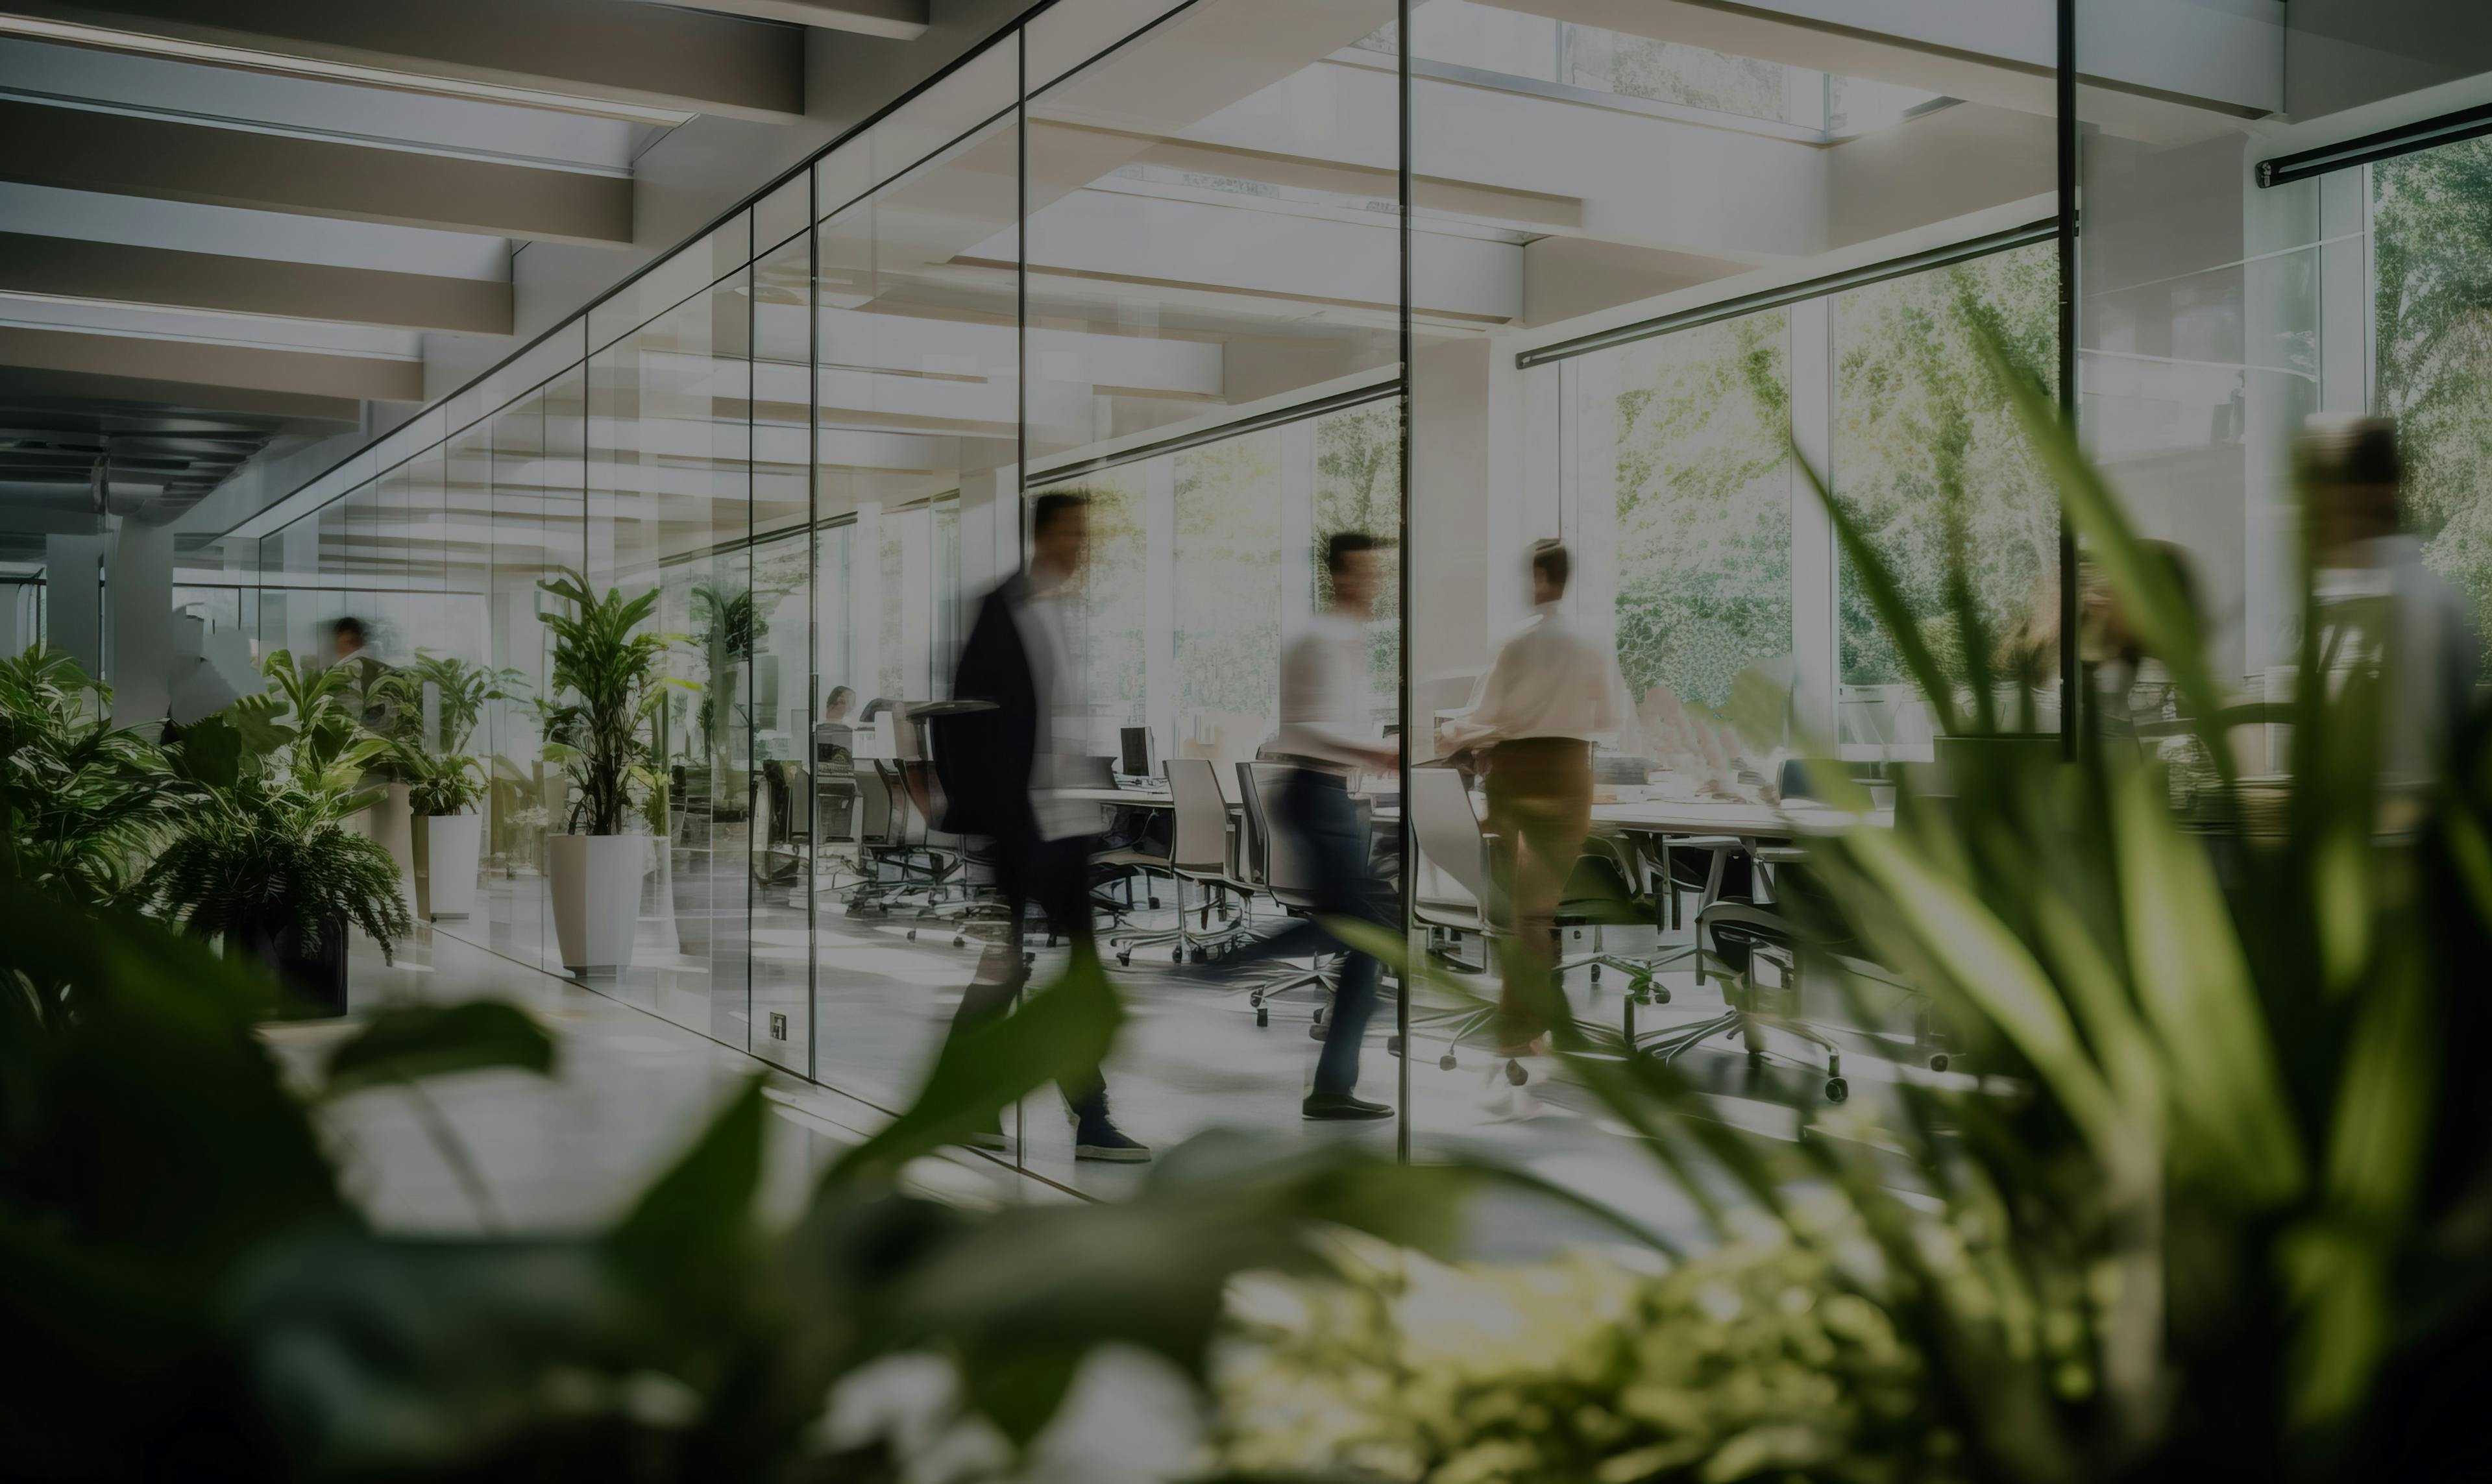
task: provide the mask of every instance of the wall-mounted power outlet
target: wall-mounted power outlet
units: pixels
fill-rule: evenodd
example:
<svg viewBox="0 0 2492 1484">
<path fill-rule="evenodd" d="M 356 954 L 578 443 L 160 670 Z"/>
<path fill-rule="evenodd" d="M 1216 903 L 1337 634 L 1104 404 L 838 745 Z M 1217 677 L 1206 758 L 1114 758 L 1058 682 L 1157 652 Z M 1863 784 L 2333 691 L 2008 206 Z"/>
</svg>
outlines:
<svg viewBox="0 0 2492 1484">
<path fill-rule="evenodd" d="M 774 1040 L 785 1042 L 787 1038 L 787 1019 L 786 1013 L 772 1012 L 769 1016 L 768 1024 L 770 1037 Z"/>
</svg>

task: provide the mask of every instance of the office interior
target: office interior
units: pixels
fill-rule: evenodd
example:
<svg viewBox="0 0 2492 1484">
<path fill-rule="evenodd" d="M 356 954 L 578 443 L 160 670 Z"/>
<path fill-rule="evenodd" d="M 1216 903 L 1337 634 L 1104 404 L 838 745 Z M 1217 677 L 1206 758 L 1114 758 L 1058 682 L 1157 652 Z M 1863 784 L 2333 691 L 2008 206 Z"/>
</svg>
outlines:
<svg viewBox="0 0 2492 1484">
<path fill-rule="evenodd" d="M 2260 184 L 2259 163 L 2484 102 L 2492 89 L 2418 44 L 2353 68 L 2286 45 L 2268 6 L 2078 3 L 2073 56 L 2032 8 L 1890 7 L 1837 34 L 1789 6 L 1719 7 L 1610 0 L 1056 0 L 587 311 L 180 564 L 178 601 L 267 651 L 322 649 L 328 621 L 360 616 L 384 659 L 444 653 L 518 673 L 474 741 L 491 775 L 478 916 L 435 929 L 558 972 L 544 868 L 565 801 L 529 700 L 549 685 L 544 580 L 563 569 L 659 599 L 656 626 L 675 637 L 634 962 L 596 987 L 828 1086 L 893 1109 L 911 1095 L 982 947 L 973 865 L 910 794 L 908 708 L 941 699 L 977 598 L 1019 565 L 1029 500 L 1053 489 L 1088 492 L 1094 532 L 1080 624 L 1103 787 L 1103 825 L 1145 841 L 1170 759 L 1203 759 L 1230 800 L 1277 727 L 1280 657 L 1324 599 L 1321 544 L 1345 529 L 1391 537 L 1393 577 L 1374 629 L 1375 735 L 1402 737 L 1412 765 L 1530 608 L 1523 553 L 1552 536 L 1574 552 L 1571 619 L 1613 635 L 1645 742 L 1600 759 L 1603 804 L 1772 800 L 1785 758 L 1831 754 L 1869 779 L 1930 761 L 1933 723 L 1851 578 L 1801 460 L 1823 472 L 1935 623 L 1955 547 L 1996 629 L 2058 638 L 2065 567 L 2056 504 L 1979 356 L 1978 325 L 2051 387 L 2144 530 L 2188 550 L 2239 692 L 2255 699 L 2292 653 L 2289 440 L 2310 413 L 2387 409 L 2411 377 L 2381 273 L 2419 153 Z M 1154 1145 L 1216 1125 L 1297 1132 L 1322 994 L 1298 989 L 1257 1007 L 1237 984 L 1169 964 L 1179 900 L 1202 935 L 1206 899 L 1271 928 L 1276 902 L 1141 868 L 1102 886 L 1101 934 L 1147 936 L 1114 971 L 1132 1014 L 1109 1071 L 1120 1123 Z M 1486 1143 L 1588 1186 L 1606 1179 L 1617 1138 L 1475 1038 L 1448 1044 L 1444 1003 L 1398 987 L 1371 1028 L 1360 1087 L 1401 1117 L 1336 1137 Z M 1713 833 L 1692 825 L 1623 832 L 1633 920 L 1566 929 L 1564 949 L 1642 964 L 1669 997 L 1629 1004 L 1630 969 L 1570 970 L 1566 992 L 1586 1022 L 1665 1034 L 1722 1008 L 1685 953 L 1704 885 L 1671 885 L 1663 842 Z M 1778 1043 L 1760 1073 L 1729 1040 L 1679 1058 L 1733 1117 L 1769 1126 L 1828 1083 L 1821 1048 Z M 1855 1095 L 1932 1069 L 1921 1042 L 1815 1003 Z M 1081 1191 L 1112 1190 L 1131 1172 L 1076 1166 L 1053 1103 L 1031 1100 L 1007 1159 Z M 1399 837 L 1400 780 L 1373 779 L 1380 851 L 1435 883 L 1462 873 Z M 1482 948 L 1423 919 L 1411 932 L 1468 964 Z M 2030 727 L 2059 727 L 2058 690 L 2036 686 Z"/>
</svg>

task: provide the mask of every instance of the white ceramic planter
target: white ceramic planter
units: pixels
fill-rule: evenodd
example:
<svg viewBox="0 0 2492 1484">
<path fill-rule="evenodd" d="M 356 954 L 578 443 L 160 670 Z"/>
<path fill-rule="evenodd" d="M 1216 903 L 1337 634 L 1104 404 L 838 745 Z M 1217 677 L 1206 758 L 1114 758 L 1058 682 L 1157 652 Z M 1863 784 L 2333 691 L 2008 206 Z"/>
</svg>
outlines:
<svg viewBox="0 0 2492 1484">
<path fill-rule="evenodd" d="M 569 969 L 622 969 L 631 964 L 646 854 L 643 837 L 557 834 L 549 838 L 551 901 L 562 965 Z"/>
<path fill-rule="evenodd" d="M 426 868 L 424 880 L 428 919 L 465 918 L 472 914 L 478 890 L 483 820 L 480 814 L 466 814 L 429 816 L 424 822 L 427 833 Z"/>
<path fill-rule="evenodd" d="M 412 818 L 408 786 L 403 783 L 390 783 L 382 799 L 350 819 L 348 828 L 371 837 L 383 846 L 399 870 L 401 897 L 421 912 L 422 904 L 417 898 Z"/>
</svg>

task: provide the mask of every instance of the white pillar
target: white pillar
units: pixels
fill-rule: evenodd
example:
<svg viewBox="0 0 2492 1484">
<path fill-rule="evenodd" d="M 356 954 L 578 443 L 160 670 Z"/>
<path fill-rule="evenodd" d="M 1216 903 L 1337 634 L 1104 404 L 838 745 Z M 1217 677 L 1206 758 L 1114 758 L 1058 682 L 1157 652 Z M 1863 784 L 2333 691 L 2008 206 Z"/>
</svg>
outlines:
<svg viewBox="0 0 2492 1484">
<path fill-rule="evenodd" d="M 168 704 L 173 634 L 172 605 L 173 541 L 170 527 L 128 519 L 120 523 L 110 559 L 108 625 L 115 715 L 125 727 L 152 727 L 163 720 Z"/>
<path fill-rule="evenodd" d="M 1174 512 L 1175 458 L 1163 456 L 1143 462 L 1144 492 L 1142 516 L 1145 548 L 1144 694 L 1143 723 L 1149 729 L 1159 757 L 1176 755 L 1176 676 L 1175 654 L 1176 600 L 1174 589 Z M 1101 746 L 1113 739 L 1094 738 Z"/>
<path fill-rule="evenodd" d="M 90 677 L 104 676 L 104 620 L 100 575 L 111 545 L 108 535 L 53 535 L 46 536 L 46 633 L 49 646 L 70 656 Z"/>
<path fill-rule="evenodd" d="M 1830 748 L 1839 741 L 1835 541 L 1831 521 L 1796 458 L 1790 468 L 1791 562 L 1794 678 L 1792 720 L 1795 741 Z M 1788 309 L 1791 433 L 1798 456 L 1824 477 L 1831 479 L 1831 408 L 1834 367 L 1829 299 L 1818 296 Z"/>
</svg>

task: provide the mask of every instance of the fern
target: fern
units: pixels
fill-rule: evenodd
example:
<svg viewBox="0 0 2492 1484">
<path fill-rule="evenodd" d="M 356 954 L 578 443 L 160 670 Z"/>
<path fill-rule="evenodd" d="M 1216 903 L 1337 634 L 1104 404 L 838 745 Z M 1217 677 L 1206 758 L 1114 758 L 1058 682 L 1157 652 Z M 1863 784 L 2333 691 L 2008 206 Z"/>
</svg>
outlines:
<svg viewBox="0 0 2492 1484">
<path fill-rule="evenodd" d="M 384 796 L 364 783 L 369 766 L 394 750 L 390 740 L 365 732 L 356 716 L 365 697 L 346 667 L 306 672 L 286 650 L 277 650 L 262 666 L 271 689 L 239 700 L 186 736 L 184 764 L 200 786 L 201 800 L 185 816 L 134 891 L 138 903 L 199 935 L 229 941 L 240 934 L 293 926 L 304 953 L 318 953 L 332 925 L 347 921 L 380 941 L 385 956 L 413 929 L 395 862 L 379 843 L 350 831 L 343 822 Z"/>
<path fill-rule="evenodd" d="M 37 645 L 0 663 L 0 825 L 13 875 L 52 895 L 102 906 L 128 897 L 146 859 L 167 836 L 190 791 L 168 765 L 163 749 L 139 734 L 111 724 L 111 689 L 86 677 L 67 655 Z"/>
</svg>

